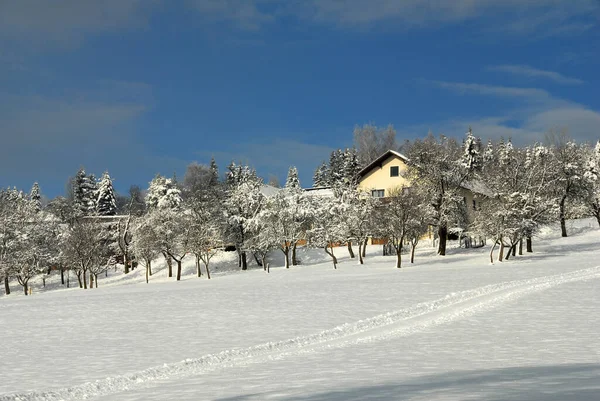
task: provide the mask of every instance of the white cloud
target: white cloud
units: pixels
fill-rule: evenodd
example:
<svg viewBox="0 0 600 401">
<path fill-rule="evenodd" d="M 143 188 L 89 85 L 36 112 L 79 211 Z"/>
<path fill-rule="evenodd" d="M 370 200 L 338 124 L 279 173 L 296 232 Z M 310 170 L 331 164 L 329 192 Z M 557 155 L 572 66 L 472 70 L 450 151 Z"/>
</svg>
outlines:
<svg viewBox="0 0 600 401">
<path fill-rule="evenodd" d="M 490 66 L 488 69 L 492 71 L 498 71 L 533 78 L 542 78 L 551 80 L 557 83 L 566 84 L 581 84 L 585 82 L 580 79 L 565 76 L 557 72 L 538 69 L 525 65 L 499 65 L 497 66 Z"/>
<path fill-rule="evenodd" d="M 45 47 L 56 45 L 68 47 L 77 45 L 84 41 L 86 35 L 107 32 L 129 28 L 133 26 L 142 26 L 147 23 L 145 11 L 157 0 L 107 0 L 99 1 L 65 0 L 46 1 L 30 0 L 21 0 L 17 1 L 3 1 L 0 5 L 0 37 L 20 42 L 25 40 Z"/>
<path fill-rule="evenodd" d="M 455 82 L 439 81 L 425 81 L 439 87 L 463 94 L 469 94 L 488 95 L 508 97 L 518 97 L 531 98 L 548 99 L 552 97 L 548 92 L 542 89 L 499 86 L 483 84 Z"/>
<path fill-rule="evenodd" d="M 506 111 L 502 114 L 483 117 L 479 116 L 463 116 L 439 122 L 431 126 L 416 126 L 402 128 L 403 132 L 425 132 L 429 129 L 449 135 L 461 135 L 469 125 L 480 136 L 487 138 L 512 137 L 515 142 L 521 144 L 542 141 L 549 130 L 565 128 L 574 139 L 581 141 L 597 141 L 600 135 L 600 112 L 591 109 L 584 105 L 554 96 L 550 92 L 535 88 L 522 88 L 470 83 L 435 81 L 425 81 L 447 90 L 466 95 L 512 98 L 514 102 L 514 108 Z"/>
<path fill-rule="evenodd" d="M 230 21 L 241 28 L 256 30 L 265 23 L 281 17 L 292 17 L 328 26 L 354 29 L 372 28 L 388 22 L 401 29 L 438 27 L 442 24 L 453 24 L 473 21 L 484 18 L 496 18 L 495 30 L 528 35 L 535 33 L 544 36 L 582 33 L 598 23 L 589 16 L 600 9 L 599 4 L 594 0 L 532 0 L 528 1 L 516 0 L 401 0 L 304 0 L 300 1 L 278 0 L 189 0 L 202 15 L 215 18 L 220 21 Z M 472 28 L 489 29 L 492 24 L 488 22 Z"/>
</svg>

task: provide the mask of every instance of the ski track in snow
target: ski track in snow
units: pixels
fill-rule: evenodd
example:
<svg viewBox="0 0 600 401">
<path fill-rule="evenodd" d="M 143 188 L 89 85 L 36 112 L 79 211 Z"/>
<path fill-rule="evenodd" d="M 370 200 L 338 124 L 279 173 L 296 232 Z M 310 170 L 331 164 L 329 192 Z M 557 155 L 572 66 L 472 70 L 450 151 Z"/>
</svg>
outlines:
<svg viewBox="0 0 600 401">
<path fill-rule="evenodd" d="M 120 376 L 111 377 L 70 387 L 43 392 L 33 392 L 0 396 L 0 401 L 69 400 L 78 400 L 113 394 L 137 388 L 147 387 L 156 381 L 191 376 L 228 367 L 254 364 L 309 353 L 317 353 L 330 349 L 347 347 L 353 345 L 389 339 L 409 336 L 427 329 L 489 310 L 508 302 L 567 283 L 600 278 L 600 266 L 562 274 L 492 284 L 469 290 L 449 294 L 435 301 L 420 303 L 408 308 L 379 315 L 352 323 L 348 323 L 311 335 L 275 342 L 270 342 L 251 347 L 225 351 L 175 363 L 167 364 Z"/>
</svg>

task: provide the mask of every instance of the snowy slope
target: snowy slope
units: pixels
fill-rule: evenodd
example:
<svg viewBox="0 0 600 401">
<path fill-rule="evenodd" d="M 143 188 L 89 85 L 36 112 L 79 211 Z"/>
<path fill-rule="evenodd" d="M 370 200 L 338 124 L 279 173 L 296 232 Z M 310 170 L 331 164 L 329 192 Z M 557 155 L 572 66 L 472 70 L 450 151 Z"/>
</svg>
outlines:
<svg viewBox="0 0 600 401">
<path fill-rule="evenodd" d="M 534 245 L 536 253 L 494 266 L 487 264 L 487 249 L 456 250 L 445 258 L 431 256 L 432 250 L 422 250 L 414 266 L 394 270 L 392 258 L 371 257 L 363 267 L 345 257 L 335 272 L 329 262 L 286 269 L 276 268 L 268 275 L 259 270 L 223 275 L 209 281 L 191 277 L 179 284 L 160 277 L 150 284 L 118 285 L 136 279 L 118 280 L 116 276 L 94 291 L 68 290 L 0 298 L 0 324 L 3 329 L 0 399 L 165 399 L 292 400 L 483 399 L 598 399 L 600 364 L 599 311 L 600 307 L 600 231 L 583 220 L 573 227 L 574 236 L 562 240 L 550 229 Z"/>
</svg>

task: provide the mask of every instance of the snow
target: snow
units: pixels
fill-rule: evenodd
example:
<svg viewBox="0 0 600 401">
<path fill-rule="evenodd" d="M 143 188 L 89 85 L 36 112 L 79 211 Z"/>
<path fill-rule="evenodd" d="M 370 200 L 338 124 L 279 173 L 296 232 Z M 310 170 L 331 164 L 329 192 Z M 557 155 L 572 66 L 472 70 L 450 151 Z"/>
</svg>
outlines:
<svg viewBox="0 0 600 401">
<path fill-rule="evenodd" d="M 185 280 L 178 282 L 167 278 L 159 263 L 149 285 L 143 282 L 143 269 L 137 269 L 129 276 L 116 275 L 100 280 L 100 288 L 86 291 L 77 289 L 36 292 L 30 297 L 15 295 L 0 298 L 0 325 L 2 329 L 0 377 L 0 400 L 141 400 L 413 400 L 596 400 L 600 391 L 600 316 L 600 262 L 596 259 L 600 248 L 600 232 L 589 219 L 570 224 L 571 237 L 561 239 L 557 226 L 541 230 L 534 242 L 535 253 L 492 265 L 487 262 L 488 247 L 477 249 L 451 249 L 447 257 L 436 257 L 432 249 L 424 247 L 419 250 L 414 264 L 395 270 L 393 257 L 380 256 L 380 247 L 371 247 L 363 267 L 347 257 L 344 249 L 335 250 L 340 262 L 335 271 L 324 252 L 301 250 L 302 265 L 283 270 L 281 252 L 275 253 L 270 275 L 259 269 L 225 274 L 225 266 L 235 264 L 234 252 L 220 255 L 212 281 L 193 277 L 193 261 L 185 262 Z"/>
</svg>

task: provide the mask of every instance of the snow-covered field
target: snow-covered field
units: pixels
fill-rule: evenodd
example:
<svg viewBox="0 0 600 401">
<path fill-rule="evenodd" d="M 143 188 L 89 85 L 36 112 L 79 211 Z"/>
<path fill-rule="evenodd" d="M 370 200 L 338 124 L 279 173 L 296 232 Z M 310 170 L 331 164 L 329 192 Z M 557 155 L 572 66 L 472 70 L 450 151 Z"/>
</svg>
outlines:
<svg viewBox="0 0 600 401">
<path fill-rule="evenodd" d="M 188 261 L 185 280 L 176 283 L 158 268 L 149 285 L 144 283 L 141 268 L 125 278 L 117 273 L 101 280 L 99 290 L 40 290 L 37 284 L 32 297 L 17 294 L 0 298 L 0 400 L 78 400 L 86 398 L 105 400 L 421 400 L 600 400 L 600 231 L 590 219 L 572 222 L 570 238 L 559 238 L 557 229 L 544 231 L 534 243 L 534 253 L 491 266 L 488 261 L 489 248 L 452 250 L 447 257 L 436 257 L 429 248 L 419 250 L 415 264 L 395 270 L 393 257 L 378 256 L 381 247 L 373 247 L 364 267 L 356 264 L 341 247 L 339 270 L 333 270 L 330 261 L 313 251 L 301 254 L 305 265 L 288 269 L 274 267 L 268 275 L 259 269 L 236 273 L 222 272 L 227 261 L 222 259 L 211 281 L 193 276 L 193 263 Z M 55 288 L 54 277 L 47 287 Z"/>
</svg>

